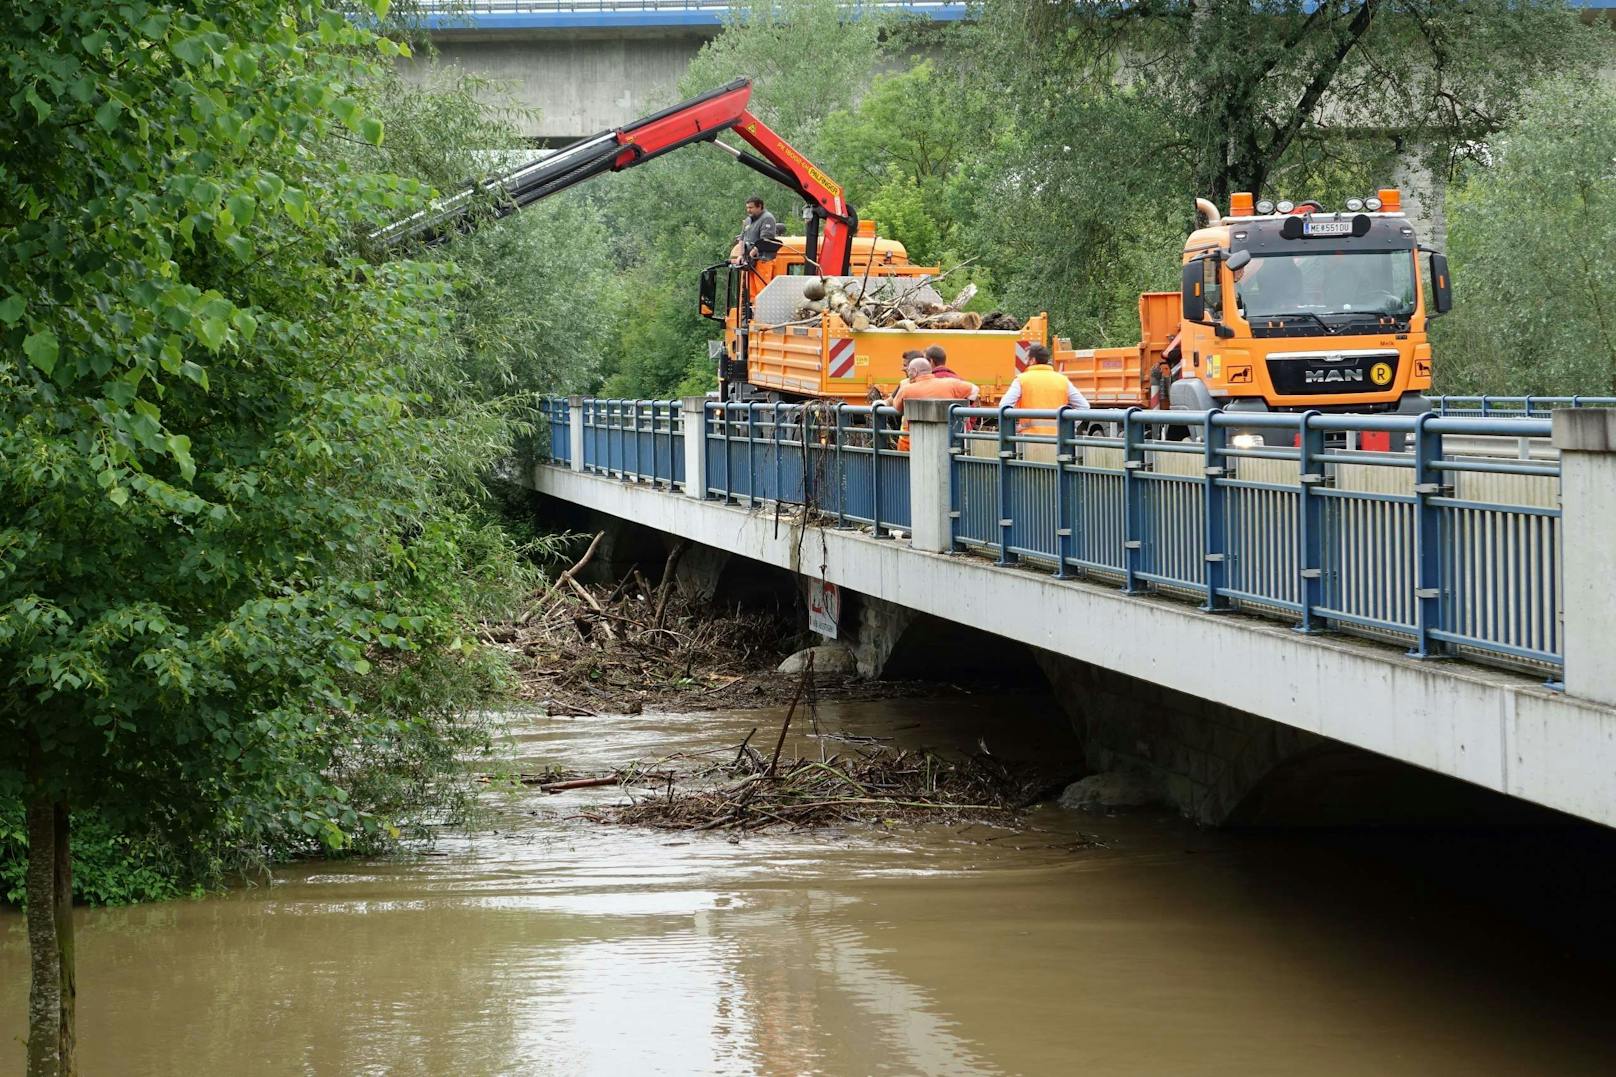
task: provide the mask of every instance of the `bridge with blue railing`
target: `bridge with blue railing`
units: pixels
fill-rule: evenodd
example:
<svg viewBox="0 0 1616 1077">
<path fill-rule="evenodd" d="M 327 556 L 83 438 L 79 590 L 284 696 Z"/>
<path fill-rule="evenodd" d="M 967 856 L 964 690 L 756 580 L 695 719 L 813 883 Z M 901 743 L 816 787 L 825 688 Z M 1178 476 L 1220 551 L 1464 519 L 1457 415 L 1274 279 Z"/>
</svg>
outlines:
<svg viewBox="0 0 1616 1077">
<path fill-rule="evenodd" d="M 431 30 L 547 30 L 665 28 L 683 27 L 717 29 L 743 9 L 719 0 L 428 0 L 420 5 L 424 25 Z M 852 18 L 866 14 L 947 22 L 964 20 L 968 12 L 966 0 L 849 0 L 844 6 Z"/>
<path fill-rule="evenodd" d="M 721 0 L 425 0 L 419 5 L 427 27 L 436 30 L 473 28 L 489 30 L 544 30 L 607 29 L 629 27 L 716 27 L 752 8 L 767 8 L 767 4 L 728 3 Z M 942 22 L 962 21 L 971 16 L 968 0 L 846 0 L 844 6 L 853 18 L 865 13 Z M 1569 0 L 1572 7 L 1601 10 L 1616 6 L 1616 0 Z"/>
<path fill-rule="evenodd" d="M 1436 398 L 1428 415 L 1238 414 L 1064 409 L 1060 413 L 915 404 L 904 417 L 884 406 L 574 399 L 545 401 L 549 447 L 531 475 L 534 489 L 627 520 L 1228 705 L 1605 822 L 1616 824 L 1616 612 L 1601 559 L 1616 559 L 1616 452 L 1596 451 L 1605 435 L 1616 450 L 1615 400 L 1527 398 Z M 1579 760 L 1543 773 L 1532 740 L 1578 744 Z M 1047 436 L 1020 430 L 1029 420 L 1054 426 Z M 1596 424 L 1574 429 L 1566 415 Z"/>
</svg>

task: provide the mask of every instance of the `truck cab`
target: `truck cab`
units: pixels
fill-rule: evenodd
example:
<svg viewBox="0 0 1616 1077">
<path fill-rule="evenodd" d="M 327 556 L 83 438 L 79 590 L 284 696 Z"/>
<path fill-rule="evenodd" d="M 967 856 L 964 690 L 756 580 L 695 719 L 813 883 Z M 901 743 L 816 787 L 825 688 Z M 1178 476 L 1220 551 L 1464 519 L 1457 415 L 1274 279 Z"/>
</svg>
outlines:
<svg viewBox="0 0 1616 1077">
<path fill-rule="evenodd" d="M 1189 410 L 1417 412 L 1429 409 L 1423 394 L 1431 385 L 1432 359 L 1428 333 L 1429 320 L 1451 308 L 1451 294 L 1445 257 L 1422 249 L 1395 189 L 1382 189 L 1373 198 L 1348 200 L 1342 210 L 1328 212 L 1316 203 L 1254 203 L 1251 194 L 1233 194 L 1229 214 L 1212 220 L 1217 210 L 1201 199 L 1203 225 L 1191 234 L 1183 251 L 1178 379 L 1171 387 L 1172 407 Z"/>
</svg>

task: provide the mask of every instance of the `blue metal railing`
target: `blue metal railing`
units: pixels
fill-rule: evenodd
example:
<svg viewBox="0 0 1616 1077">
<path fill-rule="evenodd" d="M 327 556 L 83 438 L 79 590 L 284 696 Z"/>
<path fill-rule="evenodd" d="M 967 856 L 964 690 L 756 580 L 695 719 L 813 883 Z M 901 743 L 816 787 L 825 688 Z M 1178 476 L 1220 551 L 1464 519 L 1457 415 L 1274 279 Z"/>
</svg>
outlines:
<svg viewBox="0 0 1616 1077">
<path fill-rule="evenodd" d="M 992 552 L 1002 564 L 1026 561 L 1049 565 L 1058 576 L 1090 576 L 1114 581 L 1130 592 L 1153 591 L 1195 598 L 1208 610 L 1234 609 L 1292 621 L 1303 631 L 1330 629 L 1401 641 L 1416 655 L 1480 654 L 1542 669 L 1560 666 L 1557 460 L 1516 458 L 1519 440 L 1547 438 L 1550 424 L 1544 420 L 1304 414 L 1237 414 L 1065 409 L 1058 413 L 955 408 L 950 421 L 951 487 L 955 546 Z M 1355 447 L 1369 432 L 1382 432 L 1408 452 L 1366 452 Z M 1054 428 L 1054 434 L 1016 433 L 1029 419 Z M 1169 431 L 1189 431 L 1192 440 L 1168 440 Z"/>
<path fill-rule="evenodd" d="M 877 535 L 910 527 L 909 459 L 898 428 L 897 413 L 887 406 L 807 405 L 709 402 L 704 409 L 704 429 L 708 494 L 720 499 L 756 505 L 764 501 L 809 505 L 846 527 L 850 521 L 869 525 Z"/>
<path fill-rule="evenodd" d="M 666 484 L 671 488 L 682 486 L 684 479 L 684 427 L 680 400 L 650 401 L 587 398 L 583 402 L 583 469 L 620 478 Z"/>
<path fill-rule="evenodd" d="M 571 453 L 570 426 L 570 407 L 567 399 L 550 397 L 539 399 L 539 411 L 544 420 L 544 430 L 541 442 L 540 457 L 554 463 L 565 465 L 570 464 Z"/>
<path fill-rule="evenodd" d="M 1443 416 L 1520 417 L 1547 417 L 1556 409 L 1592 407 L 1610 408 L 1616 406 L 1616 397 L 1610 396 L 1434 396 L 1428 397 L 1434 411 Z"/>
<path fill-rule="evenodd" d="M 1481 657 L 1547 672 L 1560 667 L 1559 464 L 1546 442 L 1551 423 L 1537 418 L 1247 413 L 1064 409 L 1058 412 L 956 407 L 950 412 L 948 478 L 954 547 L 989 552 L 1001 563 L 1045 564 L 1058 576 L 1111 580 L 1130 593 L 1151 592 L 1195 600 L 1208 610 L 1234 610 L 1289 621 L 1302 631 L 1333 630 L 1400 642 L 1414 655 Z M 888 407 L 709 402 L 699 429 L 708 497 L 728 502 L 806 504 L 841 527 L 864 523 L 880 536 L 910 528 L 911 461 L 896 413 Z M 551 461 L 567 465 L 570 422 L 581 421 L 584 470 L 627 479 L 682 485 L 686 430 L 677 401 L 585 400 L 573 416 L 565 401 L 546 401 Z"/>
</svg>

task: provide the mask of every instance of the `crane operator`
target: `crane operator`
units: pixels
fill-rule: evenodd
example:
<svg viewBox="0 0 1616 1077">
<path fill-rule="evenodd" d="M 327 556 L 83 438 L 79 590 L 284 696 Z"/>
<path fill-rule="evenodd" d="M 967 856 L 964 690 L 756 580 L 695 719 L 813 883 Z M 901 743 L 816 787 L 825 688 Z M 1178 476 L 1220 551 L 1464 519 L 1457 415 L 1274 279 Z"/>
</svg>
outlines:
<svg viewBox="0 0 1616 1077">
<path fill-rule="evenodd" d="M 759 261 L 772 260 L 780 248 L 780 236 L 778 223 L 773 215 L 767 211 L 761 198 L 754 195 L 746 201 L 746 217 L 742 232 L 737 240 L 737 256 L 731 259 L 737 264 L 752 265 Z"/>
</svg>

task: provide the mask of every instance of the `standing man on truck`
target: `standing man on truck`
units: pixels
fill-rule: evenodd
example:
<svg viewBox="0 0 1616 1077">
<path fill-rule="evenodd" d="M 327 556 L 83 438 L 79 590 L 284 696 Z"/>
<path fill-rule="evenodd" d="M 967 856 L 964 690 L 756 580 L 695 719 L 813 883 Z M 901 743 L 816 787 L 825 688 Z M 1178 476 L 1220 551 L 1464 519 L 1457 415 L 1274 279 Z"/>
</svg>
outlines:
<svg viewBox="0 0 1616 1077">
<path fill-rule="evenodd" d="M 1033 344 L 1028 350 L 1028 366 L 1014 381 L 1000 401 L 1001 406 L 1040 410 L 1057 410 L 1063 407 L 1089 408 L 1089 403 L 1066 376 L 1052 370 L 1050 349 L 1042 344 Z M 1018 422 L 1018 435 L 1055 438 L 1058 426 L 1053 420 L 1029 419 Z M 1054 463 L 1057 454 L 1055 443 L 1021 442 L 1023 459 Z"/>
<path fill-rule="evenodd" d="M 751 266 L 757 262 L 772 260 L 780 249 L 779 226 L 774 216 L 766 210 L 762 198 L 754 195 L 746 201 L 746 218 L 738 242 L 740 255 L 739 264 Z"/>
</svg>

